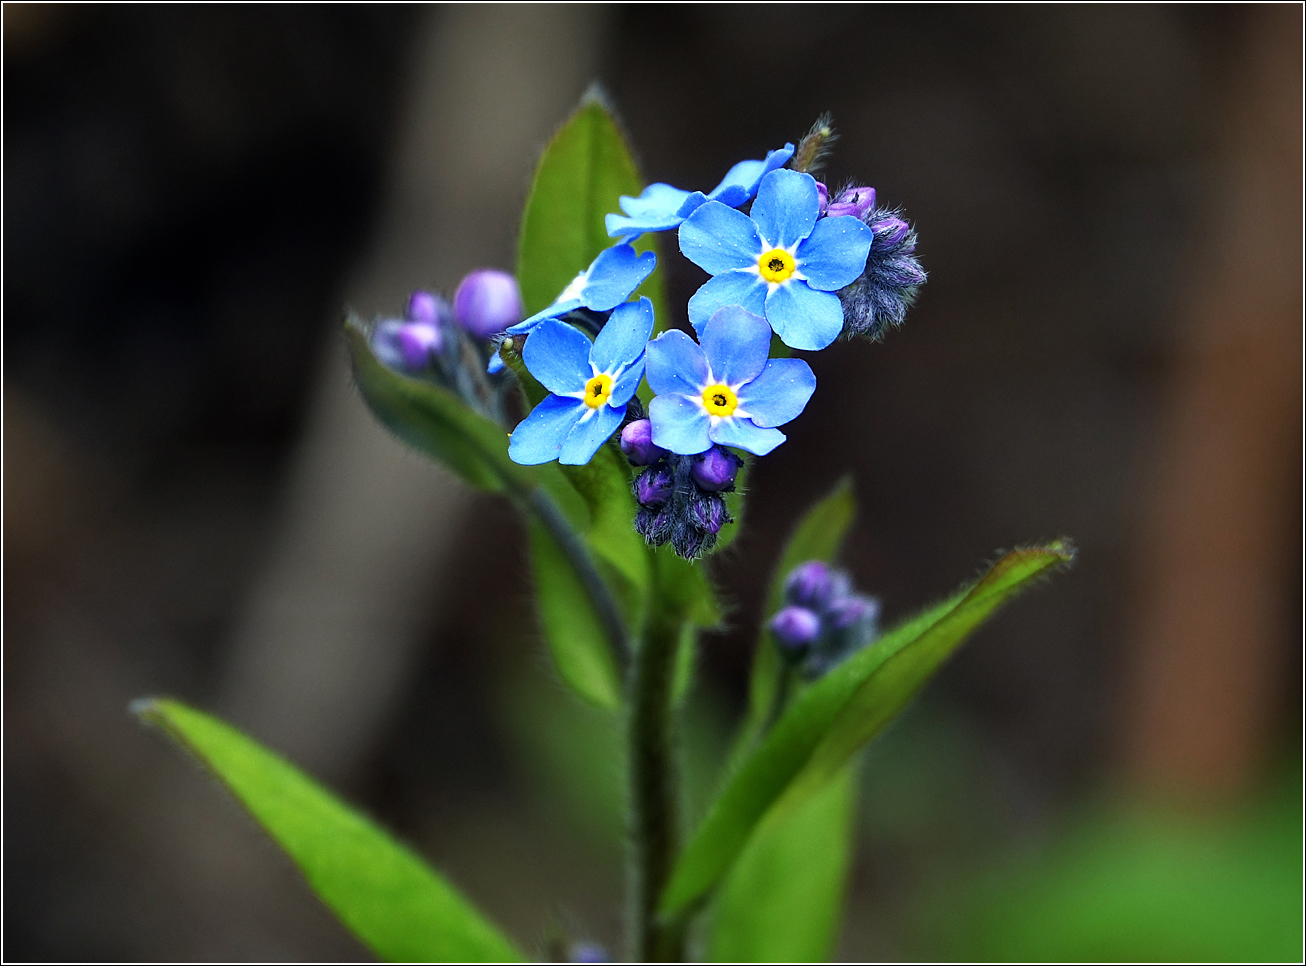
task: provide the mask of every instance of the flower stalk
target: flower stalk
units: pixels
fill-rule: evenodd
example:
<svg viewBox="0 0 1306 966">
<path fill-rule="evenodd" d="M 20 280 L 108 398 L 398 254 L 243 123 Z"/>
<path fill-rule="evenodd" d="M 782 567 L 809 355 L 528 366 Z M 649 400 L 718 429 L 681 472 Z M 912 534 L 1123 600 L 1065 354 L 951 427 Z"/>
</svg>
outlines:
<svg viewBox="0 0 1306 966">
<path fill-rule="evenodd" d="M 629 679 L 629 741 L 630 795 L 628 873 L 630 902 L 629 919 L 629 958 L 639 962 L 678 962 L 684 959 L 682 923 L 661 921 L 657 912 L 658 900 L 669 879 L 679 847 L 680 793 L 676 753 L 674 682 L 676 658 L 680 637 L 680 621 L 655 593 L 648 613 L 640 645 L 631 664 Z"/>
</svg>

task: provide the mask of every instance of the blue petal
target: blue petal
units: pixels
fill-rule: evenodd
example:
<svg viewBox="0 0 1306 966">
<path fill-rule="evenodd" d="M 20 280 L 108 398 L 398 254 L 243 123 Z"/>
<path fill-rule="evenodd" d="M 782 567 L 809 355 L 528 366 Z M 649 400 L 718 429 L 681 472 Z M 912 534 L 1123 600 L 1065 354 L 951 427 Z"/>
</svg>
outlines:
<svg viewBox="0 0 1306 966">
<path fill-rule="evenodd" d="M 581 293 L 581 297 L 586 307 L 596 311 L 607 311 L 624 302 L 655 268 L 656 256 L 651 250 L 638 255 L 630 244 L 618 244 L 600 253 L 588 271 L 588 280 Z"/>
<path fill-rule="evenodd" d="M 710 274 L 717 275 L 730 270 L 748 267 L 755 267 L 763 246 L 753 221 L 746 215 L 718 202 L 709 201 L 693 212 L 679 228 L 679 242 L 682 253 Z"/>
<path fill-rule="evenodd" d="M 655 394 L 676 393 L 698 395 L 707 382 L 708 365 L 701 348 L 685 332 L 678 330 L 668 330 L 649 343 L 646 352 L 646 373 L 650 386 Z"/>
<path fill-rule="evenodd" d="M 612 389 L 608 402 L 610 406 L 624 408 L 636 392 L 645 370 L 645 359 L 641 356 L 615 380 Z"/>
<path fill-rule="evenodd" d="M 557 301 L 534 315 L 510 327 L 506 330 L 508 334 L 515 335 L 529 333 L 544 319 L 559 317 L 582 306 L 583 302 L 578 297 L 561 301 Z"/>
<path fill-rule="evenodd" d="M 778 286 L 767 295 L 765 303 L 766 318 L 784 343 L 795 349 L 810 350 L 823 349 L 834 341 L 843 329 L 843 308 L 837 294 L 813 290 L 803 281 L 792 280 Z"/>
<path fill-rule="evenodd" d="M 641 297 L 639 301 L 623 303 L 616 308 L 595 339 L 589 358 L 596 372 L 614 373 L 618 367 L 628 365 L 642 354 L 651 335 L 654 323 L 653 303 L 646 297 Z"/>
<path fill-rule="evenodd" d="M 532 465 L 547 462 L 556 458 L 575 423 L 587 409 L 585 403 L 578 399 L 549 395 L 516 427 L 511 435 L 509 449 L 510 458 L 519 464 Z"/>
<path fill-rule="evenodd" d="M 701 331 L 702 327 L 715 312 L 724 306 L 737 305 L 757 315 L 763 314 L 767 289 L 767 285 L 758 274 L 748 271 L 730 271 L 709 279 L 691 298 L 688 304 L 689 319 L 696 331 Z"/>
<path fill-rule="evenodd" d="M 815 180 L 808 174 L 785 169 L 771 172 L 763 178 L 758 188 L 757 198 L 751 210 L 751 216 L 759 232 L 769 246 L 788 248 L 810 234 L 816 222 L 819 209 L 819 198 Z"/>
<path fill-rule="evenodd" d="M 487 373 L 493 375 L 503 370 L 506 365 L 501 356 L 501 350 L 497 348 L 490 358 L 487 367 Z"/>
<path fill-rule="evenodd" d="M 809 365 L 803 359 L 770 359 L 761 374 L 738 392 L 739 406 L 758 427 L 775 427 L 789 422 L 802 412 L 813 393 L 816 385 L 816 379 Z"/>
<path fill-rule="evenodd" d="M 795 146 L 791 143 L 787 143 L 783 148 L 769 151 L 764 160 L 749 160 L 741 162 L 732 167 L 718 185 L 710 194 L 710 198 L 735 207 L 742 205 L 756 193 L 759 182 L 764 175 L 784 165 L 793 155 Z"/>
<path fill-rule="evenodd" d="M 588 410 L 575 425 L 563 444 L 559 457 L 559 463 L 571 465 L 583 465 L 589 462 L 599 448 L 619 427 L 624 417 L 624 409 L 614 409 L 606 405 L 602 405 L 592 410 Z M 587 409 L 582 401 L 581 406 Z"/>
<path fill-rule="evenodd" d="M 738 447 L 759 456 L 765 456 L 786 440 L 786 436 L 777 429 L 757 427 L 750 420 L 742 418 L 728 418 L 719 420 L 716 426 L 711 428 L 709 434 L 712 441 L 721 445 Z"/>
<path fill-rule="evenodd" d="M 673 394 L 657 395 L 650 403 L 649 416 L 652 426 L 652 441 L 656 445 L 682 455 L 689 455 L 706 451 L 712 445 L 708 434 L 709 418 L 705 411 L 694 400 L 683 395 Z"/>
<path fill-rule="evenodd" d="M 688 192 L 663 184 L 652 184 L 637 198 L 621 196 L 620 205 L 626 216 L 613 213 L 605 216 L 605 227 L 611 237 L 632 236 L 649 231 L 661 231 L 676 227 L 694 210 L 708 199 L 702 192 Z"/>
<path fill-rule="evenodd" d="M 825 291 L 835 291 L 853 282 L 864 271 L 875 233 L 857 218 L 850 216 L 835 216 L 820 219 L 811 233 L 799 246 L 795 254 L 797 269 L 806 279 L 811 287 Z"/>
<path fill-rule="evenodd" d="M 737 305 L 729 305 L 717 310 L 702 328 L 700 334 L 700 343 L 709 365 L 712 378 L 734 387 L 754 379 L 764 370 L 770 350 L 771 328 L 764 317 L 751 313 Z"/>
<path fill-rule="evenodd" d="M 563 394 L 583 391 L 592 373 L 589 363 L 591 344 L 585 335 L 573 327 L 555 319 L 546 319 L 539 324 L 526 340 L 522 352 L 526 368 L 552 393 Z"/>
</svg>

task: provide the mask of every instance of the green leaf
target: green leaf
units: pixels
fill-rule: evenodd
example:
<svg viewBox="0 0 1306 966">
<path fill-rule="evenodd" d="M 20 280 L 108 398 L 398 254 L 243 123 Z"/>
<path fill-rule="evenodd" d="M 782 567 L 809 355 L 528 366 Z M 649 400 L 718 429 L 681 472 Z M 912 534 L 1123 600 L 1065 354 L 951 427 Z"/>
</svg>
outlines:
<svg viewBox="0 0 1306 966">
<path fill-rule="evenodd" d="M 553 136 L 539 162 L 523 217 L 519 239 L 517 273 L 526 311 L 532 314 L 550 305 L 557 295 L 605 249 L 618 242 L 607 235 L 603 216 L 619 210 L 619 196 L 640 194 L 644 185 L 628 146 L 600 93 L 591 88 L 576 111 Z M 660 272 L 655 271 L 639 290 L 653 301 L 657 319 L 665 325 L 666 308 Z M 654 235 L 646 234 L 635 247 L 641 251 L 654 248 Z"/>
<path fill-rule="evenodd" d="M 347 927 L 380 958 L 392 961 L 443 962 L 522 961 L 523 955 L 450 884 L 371 821 L 344 804 L 289 763 L 225 723 L 174 700 L 150 699 L 136 703 L 132 709 L 144 720 L 163 729 L 211 770 L 294 861 L 313 890 Z"/>
<path fill-rule="evenodd" d="M 688 561 L 676 555 L 670 545 L 664 545 L 653 552 L 659 602 L 675 620 L 689 622 L 699 627 L 712 627 L 719 623 L 721 616 L 715 594 L 701 563 Z"/>
<path fill-rule="evenodd" d="M 714 902 L 707 958 L 716 962 L 826 962 L 836 939 L 852 857 L 856 766 L 850 765 L 834 780 L 792 811 L 762 823 L 732 868 Z"/>
<path fill-rule="evenodd" d="M 792 809 L 811 796 L 844 767 L 855 752 L 887 725 L 962 641 L 1004 603 L 1033 580 L 1073 560 L 1073 551 L 1063 542 L 1013 552 L 1002 557 L 976 584 L 885 634 L 879 641 L 848 659 L 797 696 L 776 723 L 731 776 L 680 857 L 659 907 L 664 914 L 676 914 L 703 898 L 730 869 L 761 820 L 772 809 Z"/>
<path fill-rule="evenodd" d="M 845 476 L 836 485 L 833 491 L 813 505 L 803 517 L 785 547 L 773 573 L 763 615 L 763 621 L 749 681 L 749 709 L 736 744 L 737 755 L 746 751 L 761 733 L 771 716 L 782 669 L 774 638 L 769 629 L 768 619 L 782 607 L 784 581 L 790 572 L 800 564 L 812 560 L 832 562 L 838 553 L 856 512 L 856 500 L 851 477 Z"/>
<path fill-rule="evenodd" d="M 560 675 L 581 696 L 603 708 L 614 710 L 619 706 L 621 692 L 620 681 L 605 624 L 584 584 L 549 530 L 537 521 L 532 521 L 530 527 L 531 559 L 540 624 Z"/>
</svg>

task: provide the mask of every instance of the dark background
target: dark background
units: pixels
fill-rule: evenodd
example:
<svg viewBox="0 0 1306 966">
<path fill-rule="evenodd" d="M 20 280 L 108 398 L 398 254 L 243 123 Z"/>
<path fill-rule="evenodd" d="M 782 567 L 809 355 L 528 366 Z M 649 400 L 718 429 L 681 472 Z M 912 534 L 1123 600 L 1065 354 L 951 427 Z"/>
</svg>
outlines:
<svg viewBox="0 0 1306 966">
<path fill-rule="evenodd" d="M 540 721 L 576 713 L 558 695 L 531 624 L 520 531 L 505 509 L 404 456 L 351 407 L 336 323 L 343 305 L 393 313 L 418 285 L 451 286 L 479 263 L 511 266 L 513 233 L 535 153 L 592 76 L 604 81 L 651 180 L 708 189 L 732 163 L 798 137 L 826 109 L 841 133 L 826 180 L 868 182 L 916 223 L 930 280 L 905 327 L 878 345 L 842 344 L 811 359 L 821 389 L 780 450 L 755 466 L 746 535 L 712 567 L 733 609 L 728 628 L 702 642 L 699 712 L 706 733 L 722 732 L 738 709 L 764 582 L 794 516 L 851 469 L 862 509 L 844 563 L 894 620 L 953 588 L 1002 548 L 1067 534 L 1082 551 L 1076 569 L 1021 601 L 966 648 L 871 756 L 842 956 L 895 959 L 924 948 L 911 909 L 931 884 L 1041 839 L 1068 807 L 1116 786 L 1220 809 L 1249 796 L 1300 750 L 1300 9 L 1293 7 L 619 7 L 615 8 L 111 7 L 4 6 L 4 953 L 8 959 L 307 959 L 363 956 L 223 793 L 127 713 L 132 697 L 164 692 L 221 712 L 293 756 L 417 845 L 524 942 L 558 928 L 612 942 L 620 926 L 618 853 L 585 803 L 584 764 L 540 751 Z M 296 551 L 341 530 L 317 563 L 351 590 L 377 641 L 356 654 L 283 643 L 322 614 L 309 606 L 272 621 L 283 588 L 312 582 Z M 664 249 L 672 305 L 683 305 L 703 276 Z M 314 496 L 319 464 L 344 472 L 358 505 Z M 501 117 L 518 118 L 520 151 L 495 149 Z"/>
</svg>

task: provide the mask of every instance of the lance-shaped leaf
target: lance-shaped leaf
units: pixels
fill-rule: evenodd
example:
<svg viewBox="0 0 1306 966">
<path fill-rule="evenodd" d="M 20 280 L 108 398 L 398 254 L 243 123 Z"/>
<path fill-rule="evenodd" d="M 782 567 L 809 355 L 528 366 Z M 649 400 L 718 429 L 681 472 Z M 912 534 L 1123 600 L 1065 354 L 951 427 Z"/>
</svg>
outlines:
<svg viewBox="0 0 1306 966">
<path fill-rule="evenodd" d="M 532 314 L 551 304 L 558 294 L 604 250 L 618 242 L 607 235 L 603 216 L 619 210 L 620 195 L 639 195 L 644 185 L 628 147 L 600 92 L 592 88 L 585 96 L 577 110 L 554 135 L 539 162 L 521 224 L 518 253 L 517 275 L 527 313 Z M 653 301 L 657 320 L 665 325 L 666 316 L 661 273 L 655 270 L 640 288 Z M 640 252 L 654 247 L 653 235 L 645 235 L 635 246 Z"/>
<path fill-rule="evenodd" d="M 283 759 L 225 723 L 174 700 L 150 699 L 139 702 L 133 708 L 143 720 L 159 726 L 217 776 L 298 866 L 311 888 L 351 931 L 381 959 L 404 962 L 483 962 L 522 961 L 522 953 L 447 881 L 371 821 L 343 803 Z"/>
<path fill-rule="evenodd" d="M 1004 603 L 1032 581 L 1074 558 L 1067 543 L 1057 542 L 1047 546 L 1014 551 L 1003 556 L 976 584 L 883 635 L 876 643 L 853 656 L 798 695 L 777 722 L 735 770 L 680 857 L 660 904 L 661 913 L 674 916 L 704 897 L 730 869 L 765 815 L 775 807 L 777 815 L 802 803 L 844 767 L 855 752 L 888 724 L 962 641 Z"/>
<path fill-rule="evenodd" d="M 795 567 L 810 560 L 833 562 L 856 515 L 856 501 L 851 477 L 846 476 L 837 483 L 833 491 L 813 505 L 800 521 L 785 547 L 773 573 L 763 613 L 763 620 L 749 681 L 749 708 L 736 743 L 735 759 L 750 747 L 770 719 L 782 669 L 774 637 L 769 628 L 769 619 L 782 607 L 784 580 Z"/>
<path fill-rule="evenodd" d="M 850 765 L 834 780 L 796 808 L 761 824 L 729 873 L 713 903 L 707 958 L 715 962 L 826 962 L 837 936 L 853 849 L 856 766 Z"/>
</svg>

